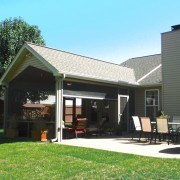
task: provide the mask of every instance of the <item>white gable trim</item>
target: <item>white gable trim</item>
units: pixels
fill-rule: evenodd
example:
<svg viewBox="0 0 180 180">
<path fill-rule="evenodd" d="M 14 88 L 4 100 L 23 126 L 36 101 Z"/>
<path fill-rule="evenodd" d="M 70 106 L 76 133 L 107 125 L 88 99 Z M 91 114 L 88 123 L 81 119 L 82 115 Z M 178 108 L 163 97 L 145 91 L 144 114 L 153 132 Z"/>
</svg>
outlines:
<svg viewBox="0 0 180 180">
<path fill-rule="evenodd" d="M 14 67 L 18 64 L 21 59 L 20 58 L 23 52 L 26 49 L 31 53 L 48 69 L 52 72 L 54 76 L 58 76 L 59 74 L 59 73 L 55 67 L 54 67 L 49 63 L 34 50 L 26 43 L 25 43 L 19 51 L 18 53 L 7 69 L 3 75 L 0 80 L 0 85 L 6 85 L 6 79 L 8 75 L 13 69 L 13 67 Z"/>
<path fill-rule="evenodd" d="M 25 46 L 39 61 L 40 59 L 40 63 L 41 61 L 43 65 L 44 64 L 54 75 L 54 76 L 58 76 L 59 74 L 56 68 L 54 67 L 41 56 L 32 48 L 26 43 L 25 42 Z"/>
<path fill-rule="evenodd" d="M 162 64 L 159 65 L 152 70 L 148 73 L 136 81 L 138 82 L 138 83 L 145 79 L 145 78 L 151 74 L 162 66 Z"/>
<path fill-rule="evenodd" d="M 3 82 L 6 77 L 10 71 L 13 66 L 17 63 L 18 59 L 24 50 L 25 49 L 24 44 L 21 49 L 20 49 L 18 53 L 14 59 L 10 64 L 7 69 L 3 75 L 0 80 L 0 85 L 3 85 L 7 83 Z"/>
</svg>

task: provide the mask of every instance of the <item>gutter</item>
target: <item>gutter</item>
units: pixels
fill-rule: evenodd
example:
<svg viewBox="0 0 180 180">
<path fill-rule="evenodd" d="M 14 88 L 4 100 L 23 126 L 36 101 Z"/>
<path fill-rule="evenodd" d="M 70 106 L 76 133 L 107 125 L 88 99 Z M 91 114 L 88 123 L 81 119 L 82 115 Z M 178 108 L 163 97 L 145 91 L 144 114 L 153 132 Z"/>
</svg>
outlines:
<svg viewBox="0 0 180 180">
<path fill-rule="evenodd" d="M 160 86 L 162 87 L 162 83 L 158 83 L 154 84 L 142 84 L 141 86 L 141 84 L 137 87 L 142 88 L 146 88 L 147 86 L 147 88 L 151 87 L 155 87 Z"/>
<path fill-rule="evenodd" d="M 132 83 L 125 81 L 115 81 L 103 79 L 99 79 L 91 77 L 87 77 L 83 76 L 85 77 L 79 75 L 71 74 L 66 74 L 66 78 L 71 78 L 75 79 L 86 80 L 86 81 L 88 80 L 94 82 L 104 83 L 108 84 L 117 85 L 132 86 L 133 87 L 138 85 L 138 84 L 137 82 L 133 83 Z"/>
</svg>

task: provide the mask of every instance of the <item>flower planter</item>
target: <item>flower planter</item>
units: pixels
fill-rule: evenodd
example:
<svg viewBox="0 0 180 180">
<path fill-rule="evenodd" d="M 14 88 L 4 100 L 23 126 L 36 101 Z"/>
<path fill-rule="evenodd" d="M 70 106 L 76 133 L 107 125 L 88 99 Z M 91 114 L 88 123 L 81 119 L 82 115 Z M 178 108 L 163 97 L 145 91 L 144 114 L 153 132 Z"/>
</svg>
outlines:
<svg viewBox="0 0 180 180">
<path fill-rule="evenodd" d="M 46 121 L 39 120 L 39 122 L 38 120 L 35 124 L 34 122 L 33 128 L 31 132 L 31 137 L 36 140 L 41 141 L 47 141 L 47 132 L 48 132 L 47 130 Z"/>
<path fill-rule="evenodd" d="M 47 142 L 47 130 L 43 131 L 39 131 L 33 130 L 31 132 L 31 137 L 36 140 L 45 142 L 46 140 Z"/>
<path fill-rule="evenodd" d="M 42 142 L 47 141 L 47 130 L 43 131 L 41 131 L 41 141 L 44 141 Z"/>
</svg>

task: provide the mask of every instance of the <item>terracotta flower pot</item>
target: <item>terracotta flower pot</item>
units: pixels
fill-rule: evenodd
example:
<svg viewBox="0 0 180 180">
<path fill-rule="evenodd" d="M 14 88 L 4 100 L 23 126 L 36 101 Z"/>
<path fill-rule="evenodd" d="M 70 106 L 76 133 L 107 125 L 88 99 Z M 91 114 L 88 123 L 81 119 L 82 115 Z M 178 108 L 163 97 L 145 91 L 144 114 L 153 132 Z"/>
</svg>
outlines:
<svg viewBox="0 0 180 180">
<path fill-rule="evenodd" d="M 44 142 L 47 141 L 47 132 L 49 131 L 45 130 L 46 131 L 40 131 L 32 130 L 31 133 L 31 137 L 36 140 L 39 140 Z"/>
<path fill-rule="evenodd" d="M 42 142 L 47 141 L 47 133 L 48 131 L 46 129 L 45 131 L 41 131 L 41 141 L 44 141 Z"/>
</svg>

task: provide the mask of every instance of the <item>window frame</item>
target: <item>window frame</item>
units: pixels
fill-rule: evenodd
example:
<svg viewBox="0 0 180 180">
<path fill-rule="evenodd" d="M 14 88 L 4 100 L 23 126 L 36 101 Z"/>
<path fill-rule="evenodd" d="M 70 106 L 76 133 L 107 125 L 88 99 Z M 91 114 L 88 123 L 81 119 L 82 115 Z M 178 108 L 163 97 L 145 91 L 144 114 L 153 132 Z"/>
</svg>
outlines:
<svg viewBox="0 0 180 180">
<path fill-rule="evenodd" d="M 145 89 L 145 116 L 147 116 L 147 109 L 146 108 L 149 107 L 158 107 L 158 112 L 159 110 L 160 105 L 159 102 L 159 89 L 147 89 L 146 91 Z M 146 98 L 147 100 L 146 96 L 147 98 L 147 92 L 149 92 L 150 91 L 157 91 L 158 95 L 158 97 L 157 104 L 159 105 L 147 105 L 146 103 Z"/>
</svg>

